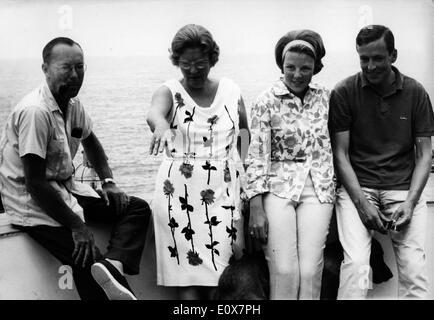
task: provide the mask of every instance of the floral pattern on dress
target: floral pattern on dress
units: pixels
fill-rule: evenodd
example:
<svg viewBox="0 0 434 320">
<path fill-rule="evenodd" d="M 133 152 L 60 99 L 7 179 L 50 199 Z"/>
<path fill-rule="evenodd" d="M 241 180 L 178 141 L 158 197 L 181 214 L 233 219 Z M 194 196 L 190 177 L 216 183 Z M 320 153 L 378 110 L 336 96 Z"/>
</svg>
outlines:
<svg viewBox="0 0 434 320">
<path fill-rule="evenodd" d="M 271 192 L 280 197 L 298 201 L 302 192 L 307 176 L 311 174 L 314 188 L 320 202 L 325 203 L 333 203 L 335 199 L 335 188 L 333 158 L 328 129 L 329 91 L 323 87 L 311 83 L 303 101 L 289 91 L 281 79 L 270 88 L 260 95 L 251 108 L 251 124 L 250 128 L 252 137 L 246 162 L 247 167 L 245 192 L 249 198 L 262 193 Z"/>
<path fill-rule="evenodd" d="M 194 239 L 193 235 L 196 233 L 193 228 L 191 219 L 190 214 L 194 211 L 194 207 L 188 202 L 188 197 L 189 195 L 187 190 L 187 186 L 188 185 L 184 184 L 185 192 L 185 197 L 178 197 L 181 204 L 181 210 L 185 210 L 188 218 L 188 224 L 181 231 L 184 235 L 186 240 L 190 242 L 191 246 L 191 250 L 189 250 L 187 254 L 187 258 L 190 264 L 194 266 L 200 265 L 203 261 L 199 256 L 199 252 L 196 252 L 194 245 Z"/>
<path fill-rule="evenodd" d="M 173 184 L 169 181 L 171 180 L 165 179 L 164 184 L 163 191 L 166 196 L 168 200 L 168 215 L 169 221 L 168 226 L 170 227 L 174 246 L 168 246 L 168 248 L 170 252 L 171 257 L 173 257 L 177 259 L 177 263 L 179 264 L 179 257 L 175 236 L 175 229 L 179 227 L 179 225 L 174 217 L 171 216 L 172 206 L 170 199 L 173 198 L 174 189 Z"/>
<path fill-rule="evenodd" d="M 208 206 L 214 203 L 215 198 L 214 195 L 214 191 L 210 189 L 205 190 L 201 191 L 201 195 L 202 205 L 205 205 L 206 220 L 204 223 L 208 225 L 209 229 L 210 243 L 204 245 L 211 251 L 211 256 L 213 265 L 215 270 L 218 271 L 215 263 L 214 255 L 220 255 L 219 251 L 215 248 L 220 242 L 214 240 L 213 233 L 213 227 L 217 226 L 221 221 L 219 221 L 217 216 L 209 217 Z"/>
<path fill-rule="evenodd" d="M 193 285 L 216 286 L 219 278 L 233 253 L 235 242 L 242 239 L 236 235 L 240 217 L 239 207 L 240 179 L 237 169 L 241 164 L 236 153 L 236 145 L 239 128 L 238 105 L 240 98 L 240 89 L 231 80 L 223 78 L 220 82 L 213 104 L 206 108 L 198 105 L 186 91 L 178 80 L 173 79 L 165 83 L 172 93 L 173 105 L 170 116 L 171 137 L 168 141 L 167 147 L 170 152 L 165 153 L 156 178 L 156 190 L 152 206 L 154 219 L 157 263 L 157 283 L 161 285 L 176 286 L 189 286 Z"/>
</svg>

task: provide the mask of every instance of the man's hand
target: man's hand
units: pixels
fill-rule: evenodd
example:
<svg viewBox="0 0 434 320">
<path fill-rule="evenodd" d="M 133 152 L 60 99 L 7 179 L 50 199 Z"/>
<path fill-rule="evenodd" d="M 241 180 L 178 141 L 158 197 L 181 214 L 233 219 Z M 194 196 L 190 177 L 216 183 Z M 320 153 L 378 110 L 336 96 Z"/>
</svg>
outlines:
<svg viewBox="0 0 434 320">
<path fill-rule="evenodd" d="M 414 210 L 415 205 L 412 202 L 408 201 L 404 201 L 393 214 L 393 219 L 396 221 L 394 225 L 394 230 L 398 231 L 402 230 L 405 226 L 409 224 L 412 218 Z"/>
<path fill-rule="evenodd" d="M 113 183 L 107 183 L 103 185 L 102 190 L 102 197 L 106 203 L 107 206 L 109 206 L 111 201 L 115 202 L 111 204 L 115 205 L 116 213 L 119 215 L 123 214 L 127 208 L 127 207 L 129 203 L 129 197 L 120 189 Z"/>
<path fill-rule="evenodd" d="M 72 236 L 74 243 L 74 250 L 72 256 L 75 265 L 79 266 L 80 264 L 84 269 L 88 264 L 92 264 L 95 260 L 99 258 L 100 254 L 98 249 L 95 245 L 93 235 L 84 224 L 80 227 L 72 229 Z"/>
<path fill-rule="evenodd" d="M 257 206 L 252 204 L 251 201 L 250 206 L 249 230 L 251 237 L 260 240 L 263 244 L 267 243 L 268 237 L 268 220 L 265 212 L 262 206 Z"/>
<path fill-rule="evenodd" d="M 375 230 L 383 234 L 387 234 L 387 231 L 383 224 L 382 219 L 380 218 L 382 215 L 380 211 L 372 204 L 368 201 L 366 200 L 357 209 L 359 216 L 361 220 L 368 230 Z"/>
<path fill-rule="evenodd" d="M 155 128 L 151 141 L 149 152 L 150 155 L 158 155 L 158 153 L 162 153 L 167 144 L 167 142 L 170 138 L 171 137 L 171 133 L 170 128 L 168 122 L 165 120 L 158 123 L 155 127 Z"/>
</svg>

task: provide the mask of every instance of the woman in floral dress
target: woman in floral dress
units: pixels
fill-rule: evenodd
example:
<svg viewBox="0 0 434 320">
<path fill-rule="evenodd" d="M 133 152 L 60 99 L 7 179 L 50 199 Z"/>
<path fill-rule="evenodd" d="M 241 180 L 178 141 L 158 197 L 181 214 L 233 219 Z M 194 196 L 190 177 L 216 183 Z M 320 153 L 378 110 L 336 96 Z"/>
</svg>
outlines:
<svg viewBox="0 0 434 320">
<path fill-rule="evenodd" d="M 173 79 L 166 82 L 153 94 L 151 109 L 147 119 L 153 134 L 149 153 L 156 155 L 165 150 L 162 163 L 157 174 L 154 199 L 152 204 L 155 232 L 157 263 L 157 281 L 158 285 L 179 287 L 180 299 L 206 299 L 211 297 L 212 289 L 217 286 L 219 277 L 233 255 L 235 241 L 240 240 L 240 188 L 236 149 L 240 129 L 248 129 L 245 110 L 239 87 L 227 78 L 213 79 L 208 77 L 211 68 L 216 64 L 219 54 L 219 48 L 209 31 L 198 25 L 186 25 L 177 32 L 171 44 L 171 59 L 174 65 L 180 68 L 183 78 L 179 80 Z"/>
<path fill-rule="evenodd" d="M 322 67 L 321 58 L 326 54 L 320 35 L 310 30 L 290 31 L 277 42 L 275 50 L 276 62 L 283 74 L 282 78 L 261 94 L 253 105 L 251 112 L 251 126 L 252 140 L 246 162 L 248 166 L 246 173 L 247 185 L 245 190 L 250 200 L 250 216 L 249 227 L 251 235 L 263 241 L 265 254 L 270 272 L 270 299 L 319 299 L 323 266 L 323 251 L 331 217 L 335 195 L 334 175 L 332 153 L 328 129 L 329 91 L 323 87 L 311 82 L 312 76 L 320 71 Z"/>
</svg>

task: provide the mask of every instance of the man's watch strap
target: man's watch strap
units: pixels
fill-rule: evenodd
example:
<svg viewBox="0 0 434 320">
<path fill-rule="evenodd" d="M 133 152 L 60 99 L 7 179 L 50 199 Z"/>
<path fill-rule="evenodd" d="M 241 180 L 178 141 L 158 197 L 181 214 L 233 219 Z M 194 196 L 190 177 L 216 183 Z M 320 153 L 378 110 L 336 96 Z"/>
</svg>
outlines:
<svg viewBox="0 0 434 320">
<path fill-rule="evenodd" d="M 115 184 L 114 180 L 112 179 L 114 178 L 106 178 L 102 180 L 101 181 L 101 186 L 103 186 L 107 184 Z"/>
</svg>

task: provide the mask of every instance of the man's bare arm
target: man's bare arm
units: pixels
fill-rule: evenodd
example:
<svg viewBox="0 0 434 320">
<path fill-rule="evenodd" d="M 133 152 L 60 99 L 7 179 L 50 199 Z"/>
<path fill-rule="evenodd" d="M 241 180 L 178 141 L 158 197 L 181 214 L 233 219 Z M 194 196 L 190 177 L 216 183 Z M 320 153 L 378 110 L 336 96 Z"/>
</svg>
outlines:
<svg viewBox="0 0 434 320">
<path fill-rule="evenodd" d="M 76 264 L 80 264 L 84 267 L 87 263 L 92 262 L 97 253 L 95 248 L 93 236 L 79 216 L 73 212 L 63 200 L 55 189 L 50 185 L 45 176 L 46 168 L 46 160 L 34 154 L 27 154 L 21 158 L 23 163 L 26 187 L 31 196 L 44 212 L 62 225 L 72 230 L 72 235 L 75 246 L 72 256 Z"/>
<path fill-rule="evenodd" d="M 333 152 L 338 175 L 340 180 L 344 186 L 353 202 L 359 214 L 361 220 L 368 229 L 376 230 L 384 234 L 387 232 L 380 218 L 381 213 L 367 200 L 361 187 L 350 161 L 349 154 L 349 148 L 350 134 L 348 130 L 343 132 L 338 132 L 333 135 Z"/>
</svg>

